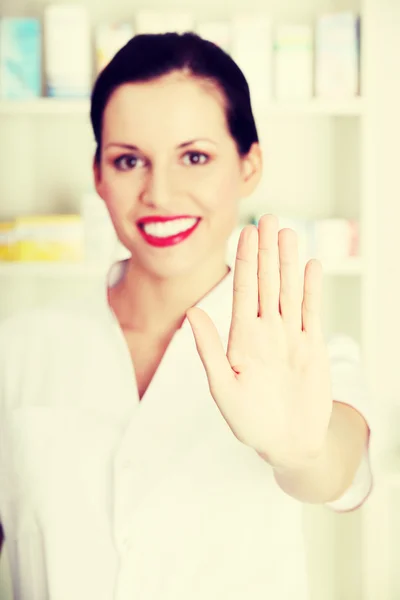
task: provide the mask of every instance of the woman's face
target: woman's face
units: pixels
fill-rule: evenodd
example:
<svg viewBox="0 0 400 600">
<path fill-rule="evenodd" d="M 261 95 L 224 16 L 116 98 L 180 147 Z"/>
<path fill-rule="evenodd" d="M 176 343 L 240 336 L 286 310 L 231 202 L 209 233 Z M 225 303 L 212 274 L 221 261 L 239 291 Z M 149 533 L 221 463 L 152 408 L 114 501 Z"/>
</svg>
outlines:
<svg viewBox="0 0 400 600">
<path fill-rule="evenodd" d="M 180 73 L 174 73 L 153 81 L 123 85 L 114 92 L 106 107 L 103 118 L 101 161 L 94 168 L 97 191 L 106 203 L 119 239 L 133 255 L 138 266 L 153 275 L 162 278 L 183 275 L 201 263 L 225 260 L 226 241 L 238 221 L 238 199 L 251 193 L 260 179 L 261 161 L 258 145 L 254 145 L 247 157 L 241 157 L 227 127 L 223 98 L 216 88 Z"/>
</svg>

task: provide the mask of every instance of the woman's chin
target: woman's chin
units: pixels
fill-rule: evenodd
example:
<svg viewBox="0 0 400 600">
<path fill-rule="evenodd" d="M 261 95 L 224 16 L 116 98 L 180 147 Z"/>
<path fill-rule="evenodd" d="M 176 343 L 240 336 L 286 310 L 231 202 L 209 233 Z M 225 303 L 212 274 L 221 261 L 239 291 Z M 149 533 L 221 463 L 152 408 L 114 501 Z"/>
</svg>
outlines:
<svg viewBox="0 0 400 600">
<path fill-rule="evenodd" d="M 223 250 L 212 248 L 208 245 L 204 244 L 190 244 L 186 243 L 167 248 L 151 248 L 149 252 L 140 245 L 138 245 L 126 252 L 132 255 L 132 264 L 137 266 L 138 271 L 156 279 L 166 279 L 183 278 L 192 276 L 194 272 L 201 270 L 202 265 L 213 271 L 216 264 L 220 262 L 223 255 Z"/>
<path fill-rule="evenodd" d="M 165 257 L 159 256 L 158 259 L 150 258 L 144 259 L 143 256 L 141 261 L 137 256 L 137 264 L 141 271 L 156 279 L 170 279 L 186 277 L 198 267 L 200 260 L 187 256 L 173 257 Z M 133 260 L 136 262 L 134 257 Z"/>
</svg>

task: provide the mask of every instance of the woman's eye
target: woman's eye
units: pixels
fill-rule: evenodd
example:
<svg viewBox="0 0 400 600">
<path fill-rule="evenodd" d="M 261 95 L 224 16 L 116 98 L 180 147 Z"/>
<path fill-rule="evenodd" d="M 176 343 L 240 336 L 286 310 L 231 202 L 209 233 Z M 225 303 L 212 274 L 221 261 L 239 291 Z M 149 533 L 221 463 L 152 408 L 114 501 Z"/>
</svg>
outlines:
<svg viewBox="0 0 400 600">
<path fill-rule="evenodd" d="M 202 165 L 207 163 L 209 159 L 208 155 L 205 154 L 200 152 L 189 152 L 184 155 L 183 161 L 186 166 L 197 165 Z"/>
<path fill-rule="evenodd" d="M 132 155 L 124 155 L 117 158 L 114 163 L 117 168 L 122 171 L 126 171 L 131 170 L 143 166 L 144 161 L 140 158 Z"/>
</svg>

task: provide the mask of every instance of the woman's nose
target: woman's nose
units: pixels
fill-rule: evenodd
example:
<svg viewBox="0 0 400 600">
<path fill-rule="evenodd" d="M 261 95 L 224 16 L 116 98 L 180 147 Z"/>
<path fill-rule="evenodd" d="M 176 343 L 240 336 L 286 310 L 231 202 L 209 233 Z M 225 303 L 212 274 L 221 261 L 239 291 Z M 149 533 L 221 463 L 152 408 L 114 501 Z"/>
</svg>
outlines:
<svg viewBox="0 0 400 600">
<path fill-rule="evenodd" d="M 165 171 L 157 170 L 153 169 L 149 174 L 144 184 L 143 191 L 141 197 L 142 202 L 148 206 L 160 208 L 165 208 L 169 206 L 171 202 L 173 194 L 170 178 Z"/>
</svg>

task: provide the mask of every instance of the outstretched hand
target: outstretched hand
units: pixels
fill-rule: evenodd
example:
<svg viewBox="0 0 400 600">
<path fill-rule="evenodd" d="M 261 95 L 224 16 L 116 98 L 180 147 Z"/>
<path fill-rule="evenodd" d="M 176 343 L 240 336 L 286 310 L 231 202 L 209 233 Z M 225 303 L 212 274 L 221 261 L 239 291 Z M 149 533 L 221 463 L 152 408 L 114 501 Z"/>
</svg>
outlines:
<svg viewBox="0 0 400 600">
<path fill-rule="evenodd" d="M 306 265 L 303 283 L 300 273 L 296 233 L 289 229 L 278 231 L 278 221 L 273 215 L 264 215 L 257 226 L 245 226 L 239 239 L 234 274 L 233 310 L 227 352 L 224 349 L 214 324 L 207 314 L 197 307 L 190 309 L 187 315 L 193 331 L 197 348 L 207 374 L 211 393 L 224 418 L 237 438 L 263 456 L 273 467 L 283 469 L 302 468 L 318 457 L 324 447 L 332 409 L 329 360 L 323 337 L 321 323 L 322 285 L 322 267 L 318 260 L 311 260 Z"/>
</svg>

